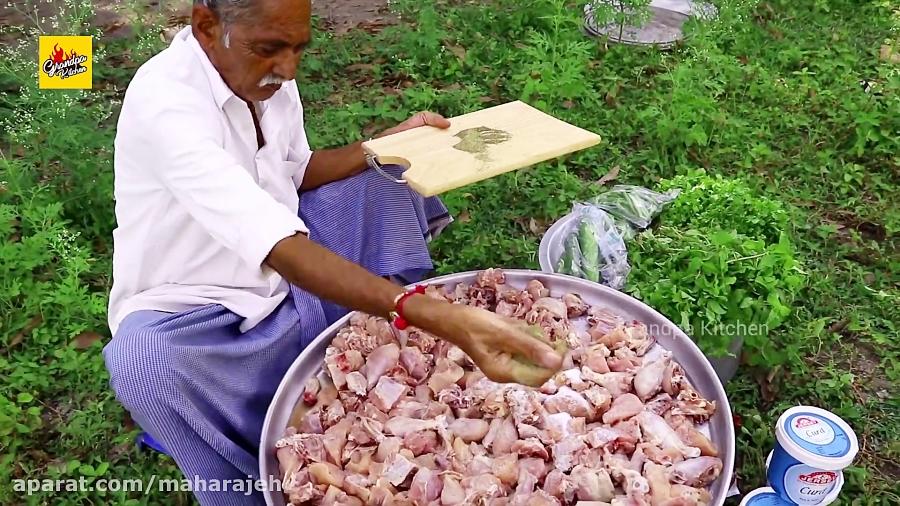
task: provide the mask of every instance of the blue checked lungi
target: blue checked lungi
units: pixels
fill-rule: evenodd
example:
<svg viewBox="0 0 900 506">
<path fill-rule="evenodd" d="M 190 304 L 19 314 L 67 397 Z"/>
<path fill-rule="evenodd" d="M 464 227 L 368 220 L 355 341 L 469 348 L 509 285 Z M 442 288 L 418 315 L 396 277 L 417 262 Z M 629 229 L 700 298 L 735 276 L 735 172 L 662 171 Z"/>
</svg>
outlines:
<svg viewBox="0 0 900 506">
<path fill-rule="evenodd" d="M 258 447 L 265 414 L 283 375 L 302 350 L 331 323 L 348 311 L 291 285 L 291 293 L 273 313 L 245 334 L 238 331 L 242 318 L 216 303 L 176 314 L 157 311 L 136 311 L 125 318 L 112 340 L 104 347 L 103 354 L 115 395 L 139 425 L 164 446 L 189 480 L 237 480 L 258 479 Z M 380 276 L 394 276 L 408 282 L 418 281 L 433 268 L 426 244 L 452 220 L 439 198 L 426 198 L 370 170 L 359 175 L 301 194 L 299 214 L 308 226 L 311 239 Z M 194 492 L 203 505 L 263 504 L 261 491 L 248 496 L 237 492 Z M 398 178 L 403 171 L 399 166 L 387 166 L 387 171 Z"/>
</svg>

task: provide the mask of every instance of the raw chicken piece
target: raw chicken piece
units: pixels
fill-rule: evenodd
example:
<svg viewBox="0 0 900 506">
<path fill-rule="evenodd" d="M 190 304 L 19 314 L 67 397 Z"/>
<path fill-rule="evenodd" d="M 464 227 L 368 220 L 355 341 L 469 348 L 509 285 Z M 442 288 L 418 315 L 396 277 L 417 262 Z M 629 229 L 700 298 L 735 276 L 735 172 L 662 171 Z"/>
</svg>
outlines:
<svg viewBox="0 0 900 506">
<path fill-rule="evenodd" d="M 582 316 L 586 314 L 589 307 L 583 300 L 580 295 L 573 293 L 568 293 L 563 295 L 562 300 L 567 309 L 567 314 L 568 318 L 574 318 Z"/>
<path fill-rule="evenodd" d="M 471 419 L 459 418 L 450 423 L 449 428 L 452 433 L 466 442 L 477 441 L 481 441 L 487 433 L 490 425 L 485 420 L 479 419 Z"/>
<path fill-rule="evenodd" d="M 618 348 L 613 354 L 613 356 L 607 359 L 609 369 L 613 372 L 625 372 L 634 373 L 642 364 L 642 358 L 637 355 L 631 348 Z"/>
<path fill-rule="evenodd" d="M 616 327 L 625 323 L 622 317 L 606 308 L 595 306 L 589 307 L 587 320 L 589 325 L 602 335 L 610 332 Z"/>
<path fill-rule="evenodd" d="M 438 446 L 438 439 L 437 434 L 433 431 L 421 431 L 417 432 L 411 432 L 404 437 L 402 446 L 408 449 L 417 457 L 424 454 L 434 452 Z"/>
<path fill-rule="evenodd" d="M 672 481 L 676 483 L 683 484 L 694 487 L 704 487 L 708 485 L 718 477 L 722 470 L 723 464 L 719 458 L 715 457 L 710 457 L 703 456 L 695 458 L 688 459 L 674 465 L 672 473 Z"/>
<path fill-rule="evenodd" d="M 325 450 L 330 460 L 330 462 L 338 466 L 343 466 L 342 454 L 347 443 L 348 434 L 351 427 L 350 419 L 344 418 L 338 422 L 327 430 L 322 439 Z"/>
<path fill-rule="evenodd" d="M 662 416 L 670 410 L 674 401 L 670 395 L 664 392 L 663 392 L 649 400 L 645 405 L 645 410 L 656 414 Z"/>
<path fill-rule="evenodd" d="M 664 372 L 662 384 L 663 390 L 670 395 L 673 396 L 677 395 L 686 382 L 686 378 L 682 367 L 676 361 L 671 361 L 667 366 Z"/>
<path fill-rule="evenodd" d="M 551 469 L 547 464 L 544 459 L 536 458 L 520 458 L 518 461 L 518 467 L 520 471 L 526 472 L 533 476 L 538 480 L 542 480 Z"/>
<path fill-rule="evenodd" d="M 671 415 L 666 417 L 667 421 L 675 430 L 679 436 L 686 445 L 699 448 L 701 452 L 701 456 L 707 456 L 718 457 L 718 450 L 706 435 L 699 431 L 689 418 L 678 415 Z"/>
<path fill-rule="evenodd" d="M 432 392 L 436 395 L 443 390 L 457 383 L 464 375 L 464 370 L 457 364 L 445 358 L 440 358 L 437 362 L 435 369 L 427 383 Z"/>
<path fill-rule="evenodd" d="M 405 347 L 400 350 L 400 362 L 410 376 L 418 381 L 422 381 L 427 377 L 431 370 L 430 356 L 424 354 L 416 347 Z"/>
<path fill-rule="evenodd" d="M 536 299 L 525 319 L 530 323 L 534 323 L 541 319 L 545 314 L 560 320 L 567 320 L 567 316 L 568 310 L 565 303 L 561 299 L 550 297 L 544 297 Z"/>
<path fill-rule="evenodd" d="M 342 403 L 336 399 L 326 408 L 322 417 L 323 421 L 323 427 L 327 429 L 333 426 L 341 420 L 345 418 L 346 414 L 346 411 Z"/>
<path fill-rule="evenodd" d="M 453 416 L 453 412 L 451 408 L 446 404 L 439 402 L 430 402 L 424 414 L 424 418 L 428 419 L 432 418 L 436 418 L 444 414 L 445 418 Z M 441 392 L 445 392 L 450 389 L 445 390 Z M 452 388 L 456 388 L 455 384 Z"/>
<path fill-rule="evenodd" d="M 520 469 L 517 478 L 517 486 L 514 492 L 514 499 L 519 496 L 525 496 L 533 494 L 534 490 L 538 483 L 538 478 L 526 471 Z"/>
<path fill-rule="evenodd" d="M 414 397 L 416 401 L 422 403 L 426 405 L 432 401 L 432 394 L 430 389 L 427 385 L 421 384 L 416 386 L 414 391 L 415 393 Z"/>
<path fill-rule="evenodd" d="M 470 447 L 462 439 L 457 437 L 453 440 L 452 447 L 453 454 L 455 457 L 454 463 L 464 466 L 468 464 L 472 459 L 473 457 L 470 451 Z"/>
<path fill-rule="evenodd" d="M 462 349 L 454 345 L 448 347 L 446 358 L 452 362 L 464 368 L 469 368 L 473 367 L 474 363 Z M 464 384 L 460 386 L 466 386 Z"/>
<path fill-rule="evenodd" d="M 545 446 L 537 439 L 531 438 L 517 440 L 512 446 L 511 451 L 523 457 L 536 457 L 545 460 L 549 460 L 549 455 Z"/>
<path fill-rule="evenodd" d="M 508 417 L 501 419 L 494 419 L 491 423 L 488 433 L 484 436 L 483 443 L 486 447 L 490 449 L 493 455 L 501 455 L 509 453 L 512 447 L 513 443 L 519 439 L 519 437 L 512 417 Z"/>
<path fill-rule="evenodd" d="M 308 469 L 311 481 L 318 485 L 332 485 L 339 488 L 343 485 L 344 473 L 339 467 L 329 463 L 316 462 L 309 465 Z"/>
<path fill-rule="evenodd" d="M 409 499 L 418 504 L 426 504 L 439 498 L 443 488 L 443 482 L 439 474 L 427 468 L 423 467 L 418 470 L 413 479 L 409 491 Z"/>
<path fill-rule="evenodd" d="M 346 375 L 346 385 L 349 390 L 359 396 L 363 397 L 367 395 L 368 387 L 368 380 L 363 374 L 357 371 L 353 371 Z"/>
<path fill-rule="evenodd" d="M 406 386 L 384 375 L 378 380 L 377 384 L 372 390 L 370 394 L 370 402 L 377 408 L 383 411 L 390 411 L 393 406 L 406 390 Z"/>
<path fill-rule="evenodd" d="M 370 447 L 354 447 L 349 444 L 345 447 L 343 454 L 343 459 L 346 463 L 344 467 L 345 470 L 354 473 L 363 474 L 372 473 L 373 467 L 381 464 L 372 462 L 372 457 L 376 448 Z"/>
<path fill-rule="evenodd" d="M 429 405 L 413 400 L 409 396 L 398 400 L 389 413 L 390 417 L 397 417 L 421 419 L 425 418 L 425 413 L 428 411 Z"/>
<path fill-rule="evenodd" d="M 400 349 L 398 345 L 394 343 L 390 343 L 377 348 L 367 356 L 363 371 L 367 379 L 368 385 L 368 389 L 374 387 L 380 378 L 388 371 L 398 365 L 400 354 Z"/>
<path fill-rule="evenodd" d="M 506 284 L 506 279 L 505 274 L 502 269 L 493 268 L 489 268 L 480 272 L 476 277 L 475 284 L 480 287 L 493 288 L 498 291 L 503 289 L 502 285 Z"/>
<path fill-rule="evenodd" d="M 493 459 L 491 473 L 493 475 L 500 479 L 503 484 L 510 487 L 516 484 L 518 472 L 518 455 L 512 453 Z"/>
<path fill-rule="evenodd" d="M 335 486 L 328 486 L 327 490 L 321 502 L 322 506 L 363 506 L 364 503 L 358 498 L 347 493 Z"/>
<path fill-rule="evenodd" d="M 528 424 L 533 425 L 539 421 L 541 415 L 544 411 L 537 393 L 533 390 L 517 388 L 511 388 L 506 390 L 505 398 L 516 424 Z"/>
<path fill-rule="evenodd" d="M 704 488 L 697 488 L 679 484 L 673 484 L 671 487 L 671 494 L 673 498 L 681 498 L 693 501 L 699 506 L 705 506 L 711 502 L 712 498 L 708 490 Z"/>
<path fill-rule="evenodd" d="M 656 414 L 645 411 L 636 416 L 645 437 L 645 441 L 658 445 L 665 450 L 671 448 L 678 451 L 686 458 L 698 457 L 701 454 L 698 448 L 685 445 L 679 436 L 663 418 Z"/>
<path fill-rule="evenodd" d="M 495 311 L 498 315 L 506 317 L 514 317 L 518 306 L 519 305 L 508 302 L 504 300 L 499 300 L 496 307 Z"/>
<path fill-rule="evenodd" d="M 634 386 L 635 392 L 641 400 L 646 401 L 659 392 L 662 387 L 663 375 L 671 360 L 671 352 L 664 352 L 659 359 L 644 365 L 636 374 L 633 382 Z"/>
<path fill-rule="evenodd" d="M 631 392 L 633 375 L 629 373 L 621 372 L 612 372 L 600 374 L 596 373 L 592 370 L 586 367 L 582 367 L 582 377 L 585 379 L 605 388 L 610 392 L 614 399 L 622 395 Z"/>
<path fill-rule="evenodd" d="M 385 433 L 400 437 L 404 437 L 409 433 L 427 430 L 437 430 L 441 423 L 447 421 L 443 418 L 440 420 L 435 419 L 423 420 L 401 417 L 394 417 L 387 422 L 384 426 Z"/>
<path fill-rule="evenodd" d="M 652 462 L 647 462 L 644 467 L 644 475 L 649 485 L 651 498 L 650 499 L 652 506 L 660 506 L 672 497 L 671 490 L 671 486 L 666 468 L 664 466 L 658 465 Z"/>
<path fill-rule="evenodd" d="M 472 458 L 471 462 L 465 474 L 470 476 L 491 473 L 493 469 L 493 459 L 485 455 L 477 455 Z"/>
<path fill-rule="evenodd" d="M 436 338 L 430 334 L 420 329 L 415 328 L 411 328 L 407 332 L 407 346 L 414 346 L 420 349 L 424 354 L 431 354 L 437 342 Z"/>
<path fill-rule="evenodd" d="M 437 396 L 437 401 L 445 405 L 450 408 L 457 409 L 468 409 L 472 407 L 472 400 L 462 389 L 458 384 L 456 384 L 442 390 L 441 390 Z M 474 409 L 477 411 L 477 407 Z"/>
<path fill-rule="evenodd" d="M 517 424 L 516 428 L 521 439 L 533 438 L 538 440 L 545 445 L 551 444 L 556 441 L 545 431 L 528 424 Z"/>
<path fill-rule="evenodd" d="M 443 486 L 440 498 L 441 504 L 443 506 L 456 506 L 464 503 L 466 499 L 466 495 L 465 491 L 457 479 L 446 473 L 443 477 Z"/>
<path fill-rule="evenodd" d="M 675 404 L 671 411 L 673 415 L 686 415 L 692 417 L 694 421 L 701 422 L 706 421 L 715 412 L 716 408 L 715 401 L 708 401 L 702 397 L 694 390 L 688 387 L 683 387 L 676 399 Z"/>
<path fill-rule="evenodd" d="M 338 392 L 338 397 L 344 408 L 346 412 L 350 413 L 355 412 L 360 408 L 361 402 L 361 397 L 354 393 L 348 390 L 342 390 Z"/>
<path fill-rule="evenodd" d="M 498 478 L 489 474 L 481 474 L 481 475 L 465 477 L 461 483 L 466 492 L 466 503 L 482 501 L 495 497 L 499 497 L 504 491 L 503 485 Z"/>
<path fill-rule="evenodd" d="M 492 418 L 501 418 L 507 416 L 509 413 L 509 406 L 506 399 L 507 387 L 500 387 L 486 394 L 480 408 L 485 415 Z"/>
<path fill-rule="evenodd" d="M 376 462 L 385 462 L 394 454 L 398 453 L 402 445 L 402 438 L 396 437 L 385 437 L 378 445 L 377 451 L 375 455 Z"/>
<path fill-rule="evenodd" d="M 380 441 L 384 436 L 383 432 L 384 424 L 375 420 L 364 417 L 355 416 L 347 439 L 359 445 L 366 445 L 371 443 Z"/>
<path fill-rule="evenodd" d="M 416 467 L 414 463 L 400 452 L 392 455 L 385 463 L 384 476 L 389 482 L 395 486 L 399 486 L 406 480 L 409 475 Z"/>
<path fill-rule="evenodd" d="M 392 327 L 386 319 L 378 317 L 368 317 L 365 328 L 369 334 L 375 336 L 378 344 L 380 345 L 384 345 L 395 342 L 396 338 L 392 330 Z"/>
<path fill-rule="evenodd" d="M 299 423 L 297 428 L 300 433 L 313 434 L 320 434 L 324 433 L 324 429 L 322 421 L 322 414 L 321 405 L 313 408 L 303 415 Z"/>
<path fill-rule="evenodd" d="M 633 350 L 639 356 L 643 356 L 655 342 L 655 339 L 648 334 L 646 326 L 641 323 L 634 323 L 630 325 L 619 325 L 608 333 L 599 338 L 599 342 L 606 345 L 611 349 L 615 349 L 623 347 L 627 347 Z"/>
<path fill-rule="evenodd" d="M 308 406 L 312 406 L 316 404 L 317 399 L 317 395 L 320 389 L 321 389 L 321 385 L 317 377 L 312 377 L 305 382 L 304 392 L 302 397 L 304 404 Z"/>
<path fill-rule="evenodd" d="M 566 412 L 560 412 L 544 416 L 543 428 L 547 436 L 555 442 L 559 442 L 572 435 L 571 427 L 572 415 Z"/>
<path fill-rule="evenodd" d="M 550 296 L 550 292 L 539 280 L 530 280 L 526 285 L 526 293 L 534 300 L 538 300 L 542 298 Z"/>
<path fill-rule="evenodd" d="M 593 407 L 594 419 L 606 412 L 610 408 L 612 400 L 612 396 L 609 391 L 602 387 L 601 387 L 595 385 L 583 391 L 582 394 L 590 403 Z"/>
<path fill-rule="evenodd" d="M 622 420 L 625 420 L 642 412 L 644 408 L 643 404 L 639 398 L 633 394 L 627 393 L 614 398 L 611 406 L 607 412 L 603 414 L 602 419 L 603 423 L 609 424 L 613 424 Z"/>
<path fill-rule="evenodd" d="M 566 439 L 552 446 L 552 455 L 554 464 L 557 469 L 564 472 L 568 472 L 575 464 L 575 460 L 578 453 L 586 449 L 586 445 L 582 436 L 574 436 Z"/>
<path fill-rule="evenodd" d="M 640 443 L 636 452 L 634 453 L 640 452 L 650 461 L 654 463 L 667 466 L 685 459 L 679 450 L 670 447 L 664 449 L 652 443 Z"/>
<path fill-rule="evenodd" d="M 611 371 L 608 364 L 607 359 L 611 354 L 610 350 L 603 344 L 593 344 L 585 350 L 582 362 L 583 367 L 586 367 L 596 373 L 600 374 L 612 372 Z"/>
<path fill-rule="evenodd" d="M 565 503 L 571 503 L 574 499 L 577 486 L 569 479 L 569 477 L 559 470 L 555 469 L 549 473 L 545 479 L 543 489 L 548 494 L 557 498 Z"/>
<path fill-rule="evenodd" d="M 343 491 L 350 495 L 357 497 L 365 503 L 369 501 L 370 493 L 368 489 L 373 483 L 367 475 L 357 474 L 350 474 L 345 476 L 343 486 Z"/>
<path fill-rule="evenodd" d="M 576 502 L 575 506 L 611 506 L 611 504 L 607 502 L 601 501 L 579 501 L 577 502 Z"/>
<path fill-rule="evenodd" d="M 276 442 L 276 449 L 287 447 L 291 449 L 301 462 L 306 463 L 315 462 L 320 463 L 328 461 L 323 441 L 324 436 L 320 434 L 298 433 L 281 439 Z M 285 451 L 281 455 L 287 455 Z"/>
<path fill-rule="evenodd" d="M 554 378 L 555 383 L 560 386 L 565 385 L 576 391 L 581 391 L 585 389 L 589 386 L 589 383 L 585 382 L 582 378 L 580 370 L 576 368 L 572 368 L 559 372 Z"/>
<path fill-rule="evenodd" d="M 346 374 L 357 370 L 364 364 L 363 355 L 358 350 L 352 349 L 341 353 L 335 353 L 330 355 L 326 354 L 325 363 L 333 383 L 338 389 L 342 388 L 345 384 L 345 379 Z"/>
<path fill-rule="evenodd" d="M 570 475 L 570 480 L 576 485 L 576 490 L 575 495 L 579 501 L 610 501 L 615 495 L 614 485 L 608 472 L 604 469 L 593 469 L 580 465 L 574 467 Z"/>
<path fill-rule="evenodd" d="M 543 407 L 550 413 L 558 413 L 565 412 L 577 417 L 587 417 L 593 415 L 593 409 L 591 405 L 582 395 L 568 387 L 562 386 L 556 394 L 549 396 L 544 400 Z"/>
<path fill-rule="evenodd" d="M 555 380 L 556 379 L 552 377 L 546 381 L 543 385 L 541 385 L 539 389 L 540 393 L 549 395 L 557 392 L 559 387 Z"/>
<path fill-rule="evenodd" d="M 612 475 L 623 482 L 622 487 L 629 499 L 640 500 L 646 501 L 646 497 L 650 492 L 650 486 L 646 478 L 643 477 L 641 473 L 632 469 L 617 467 L 612 468 Z"/>
</svg>

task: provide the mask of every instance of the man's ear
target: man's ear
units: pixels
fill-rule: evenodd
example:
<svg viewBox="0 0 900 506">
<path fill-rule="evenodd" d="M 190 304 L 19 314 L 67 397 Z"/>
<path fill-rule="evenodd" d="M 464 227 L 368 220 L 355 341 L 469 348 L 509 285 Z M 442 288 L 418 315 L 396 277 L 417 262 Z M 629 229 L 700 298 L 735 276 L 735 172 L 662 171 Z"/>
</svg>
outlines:
<svg viewBox="0 0 900 506">
<path fill-rule="evenodd" d="M 194 4 L 192 12 L 192 30 L 194 36 L 205 50 L 207 50 L 220 44 L 221 39 L 223 35 L 220 21 L 217 15 L 208 7 L 204 5 Z"/>
</svg>

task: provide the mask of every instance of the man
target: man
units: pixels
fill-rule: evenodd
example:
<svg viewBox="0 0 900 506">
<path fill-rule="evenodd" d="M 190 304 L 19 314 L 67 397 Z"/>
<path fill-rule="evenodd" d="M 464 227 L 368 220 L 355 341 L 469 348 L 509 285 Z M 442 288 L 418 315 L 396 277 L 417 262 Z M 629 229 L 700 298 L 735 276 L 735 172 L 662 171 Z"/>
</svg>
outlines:
<svg viewBox="0 0 900 506">
<path fill-rule="evenodd" d="M 117 223 L 109 323 L 114 336 L 103 352 L 116 395 L 140 426 L 163 445 L 189 479 L 257 479 L 258 443 L 265 411 L 283 375 L 305 345 L 350 308 L 389 318 L 405 289 L 386 278 L 420 279 L 431 267 L 426 240 L 447 221 L 446 210 L 437 199 L 426 199 L 368 169 L 360 142 L 338 149 L 312 151 L 307 143 L 295 73 L 310 36 L 310 0 L 195 0 L 191 25 L 180 32 L 168 48 L 141 67 L 127 90 L 118 125 L 115 149 Z M 528 336 L 518 326 L 487 311 L 412 294 L 404 300 L 401 316 L 411 324 L 459 345 L 492 380 L 540 385 L 560 367 L 562 361 L 549 347 Z M 259 504 L 260 494 L 196 492 L 203 504 Z M 450 122 L 435 113 L 421 113 L 382 134 L 413 128 L 447 128 Z M 521 356 L 537 366 L 527 367 L 510 357 Z"/>
</svg>

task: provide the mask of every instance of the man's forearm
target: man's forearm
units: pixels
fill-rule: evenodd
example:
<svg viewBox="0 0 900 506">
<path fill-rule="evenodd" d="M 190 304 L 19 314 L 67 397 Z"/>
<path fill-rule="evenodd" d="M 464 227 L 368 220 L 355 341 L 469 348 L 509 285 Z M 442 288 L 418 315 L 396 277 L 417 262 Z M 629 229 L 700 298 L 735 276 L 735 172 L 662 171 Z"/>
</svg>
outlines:
<svg viewBox="0 0 900 506">
<path fill-rule="evenodd" d="M 359 310 L 376 316 L 387 317 L 394 308 L 394 299 L 403 292 L 404 288 L 374 274 L 315 243 L 301 233 L 277 242 L 265 262 L 278 272 L 289 282 L 317 296 L 353 310 Z M 423 296 L 416 296 L 409 299 L 404 306 L 404 313 L 410 323 L 458 344 L 462 334 L 454 321 L 446 315 L 457 309 L 448 303 Z"/>
<path fill-rule="evenodd" d="M 344 147 L 314 151 L 307 166 L 303 181 L 299 190 L 310 190 L 331 182 L 340 180 L 361 173 L 366 167 L 365 156 L 361 141 Z"/>
</svg>

